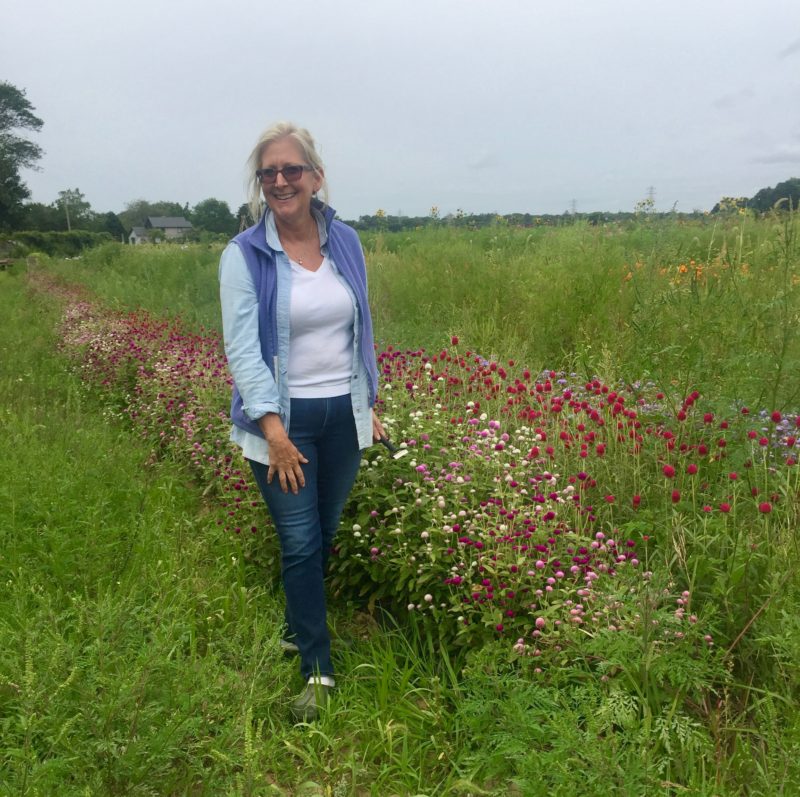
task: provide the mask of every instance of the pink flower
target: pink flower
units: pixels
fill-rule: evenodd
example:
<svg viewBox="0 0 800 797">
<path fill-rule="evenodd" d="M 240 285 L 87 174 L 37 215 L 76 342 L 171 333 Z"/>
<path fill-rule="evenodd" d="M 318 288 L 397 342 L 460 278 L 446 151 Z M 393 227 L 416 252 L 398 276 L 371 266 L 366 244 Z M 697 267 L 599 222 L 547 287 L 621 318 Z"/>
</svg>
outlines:
<svg viewBox="0 0 800 797">
<path fill-rule="evenodd" d="M 777 424 L 778 423 L 782 420 L 782 416 L 780 412 L 778 411 L 773 411 L 770 416 L 772 421 Z"/>
<path fill-rule="evenodd" d="M 668 465 L 664 465 L 662 470 L 665 477 L 669 478 L 673 478 L 675 475 L 675 469 L 672 465 L 666 464 Z"/>
<path fill-rule="evenodd" d="M 731 509 L 731 505 L 728 503 L 724 502 L 722 503 L 721 503 L 719 508 L 721 512 L 725 513 L 729 513 Z"/>
<path fill-rule="evenodd" d="M 680 500 L 680 491 L 678 490 L 673 490 L 671 494 L 671 499 L 673 503 L 678 503 Z"/>
<path fill-rule="evenodd" d="M 687 472 L 689 475 L 693 475 L 697 473 L 698 469 L 697 465 L 692 463 L 687 466 Z"/>
<path fill-rule="evenodd" d="M 772 510 L 772 506 L 770 502 L 764 502 L 760 503 L 758 508 L 760 513 L 765 514 L 769 514 Z"/>
</svg>

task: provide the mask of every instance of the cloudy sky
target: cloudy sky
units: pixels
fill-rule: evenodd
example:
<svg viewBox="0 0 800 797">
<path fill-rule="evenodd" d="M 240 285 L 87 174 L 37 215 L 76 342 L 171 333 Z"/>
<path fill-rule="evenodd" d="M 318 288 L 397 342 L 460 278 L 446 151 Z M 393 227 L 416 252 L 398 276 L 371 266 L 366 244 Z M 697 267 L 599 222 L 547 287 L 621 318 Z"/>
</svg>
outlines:
<svg viewBox="0 0 800 797">
<path fill-rule="evenodd" d="M 337 2 L 158 0 L 117 3 L 106 0 L 1 0 L 0 78 L 24 89 L 45 127 L 34 136 L 46 152 L 40 171 L 23 173 L 35 201 L 50 203 L 63 188 L 80 188 L 96 211 L 120 211 L 135 198 L 194 204 L 210 196 L 227 201 L 234 211 L 245 199 L 244 163 L 260 131 L 277 119 L 290 119 L 311 129 L 326 165 L 331 203 L 345 219 L 377 211 L 426 216 L 433 204 L 443 212 L 551 212 L 631 209 L 653 189 L 657 209 L 709 209 L 722 195 L 745 195 L 800 174 L 800 4 L 795 0 L 570 0 L 341 0 Z"/>
</svg>

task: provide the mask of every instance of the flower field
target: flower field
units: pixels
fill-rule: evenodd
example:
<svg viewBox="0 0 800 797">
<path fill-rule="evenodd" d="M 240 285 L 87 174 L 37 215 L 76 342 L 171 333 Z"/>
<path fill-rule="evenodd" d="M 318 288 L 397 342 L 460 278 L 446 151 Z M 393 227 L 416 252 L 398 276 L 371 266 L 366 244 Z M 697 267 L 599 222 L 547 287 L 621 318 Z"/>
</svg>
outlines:
<svg viewBox="0 0 800 797">
<path fill-rule="evenodd" d="M 784 325 L 800 308 L 796 243 L 786 225 L 754 230 L 751 246 L 709 248 L 702 259 L 676 237 L 667 256 L 627 256 L 609 270 L 604 253 L 587 270 L 589 283 L 636 322 L 602 334 L 586 307 L 561 313 L 554 326 L 584 331 L 569 355 L 532 356 L 520 321 L 509 320 L 508 354 L 500 355 L 487 318 L 447 316 L 448 332 L 423 330 L 426 347 L 382 344 L 377 352 L 380 383 L 379 412 L 400 454 L 375 446 L 366 451 L 331 560 L 330 588 L 334 601 L 393 621 L 465 661 L 464 678 L 475 667 L 511 674 L 544 690 L 593 686 L 600 738 L 612 732 L 643 748 L 658 782 L 734 789 L 753 762 L 772 772 L 799 727 L 795 713 L 777 709 L 798 697 L 797 530 L 800 519 L 800 427 L 796 339 Z M 123 420 L 152 451 L 153 460 L 171 460 L 190 472 L 209 506 L 197 533 L 227 536 L 252 568 L 274 572 L 275 545 L 261 500 L 238 453 L 228 441 L 229 380 L 218 332 L 162 314 L 116 307 L 77 284 L 91 281 L 82 268 L 54 264 L 31 270 L 29 282 L 37 294 L 58 300 L 62 352 L 89 395 L 98 396 L 109 419 Z M 367 242 L 368 261 L 377 263 L 371 292 L 405 294 L 381 269 L 404 258 L 413 271 L 417 244 L 399 237 Z M 520 268 L 519 236 L 508 231 L 506 240 L 481 241 L 488 268 Z M 740 303 L 757 322 L 749 331 L 752 348 L 740 349 L 744 333 L 731 314 Z M 397 331 L 398 311 L 377 296 L 376 322 Z M 561 296 L 585 297 L 593 288 L 561 284 Z M 771 317 L 754 309 L 768 273 L 771 293 L 761 298 Z M 737 369 L 769 363 L 768 372 L 737 375 Z M 538 265 L 527 278 L 531 286 L 544 277 Z M 447 243 L 461 254 L 462 238 Z M 500 759 L 509 752 L 495 739 Z M 463 265 L 475 277 L 475 261 Z"/>
</svg>

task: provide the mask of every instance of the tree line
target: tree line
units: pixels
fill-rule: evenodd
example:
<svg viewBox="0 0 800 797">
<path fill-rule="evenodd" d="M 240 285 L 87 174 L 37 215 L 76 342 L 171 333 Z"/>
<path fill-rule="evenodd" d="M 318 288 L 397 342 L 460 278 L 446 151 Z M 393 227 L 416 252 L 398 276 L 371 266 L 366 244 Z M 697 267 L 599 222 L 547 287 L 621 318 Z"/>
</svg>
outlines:
<svg viewBox="0 0 800 797">
<path fill-rule="evenodd" d="M 95 232 L 108 232 L 115 240 L 126 239 L 134 227 L 144 227 L 149 217 L 184 217 L 192 223 L 195 236 L 205 233 L 231 236 L 239 230 L 239 218 L 233 214 L 225 201 L 212 198 L 205 199 L 193 206 L 169 201 L 150 202 L 144 199 L 137 199 L 127 203 L 124 210 L 118 213 L 111 212 L 97 213 L 93 209 L 78 188 L 59 192 L 58 197 L 53 203 L 47 204 L 33 202 L 23 204 L 14 230 L 65 231 L 79 229 Z"/>
</svg>

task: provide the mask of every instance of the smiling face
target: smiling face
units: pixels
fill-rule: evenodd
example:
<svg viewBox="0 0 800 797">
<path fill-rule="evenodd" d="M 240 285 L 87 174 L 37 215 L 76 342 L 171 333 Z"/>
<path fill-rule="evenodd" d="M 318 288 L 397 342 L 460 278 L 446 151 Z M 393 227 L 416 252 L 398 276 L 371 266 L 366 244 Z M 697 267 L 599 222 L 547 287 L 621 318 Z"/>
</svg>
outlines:
<svg viewBox="0 0 800 797">
<path fill-rule="evenodd" d="M 290 182 L 279 172 L 274 183 L 262 186 L 263 195 L 279 226 L 298 226 L 307 220 L 310 213 L 310 204 L 314 193 L 319 190 L 323 182 L 323 174 L 319 171 L 303 171 L 299 180 Z M 260 167 L 264 169 L 269 168 L 279 169 L 291 165 L 308 165 L 300 145 L 290 137 L 284 137 L 270 144 L 262 153 Z"/>
</svg>

